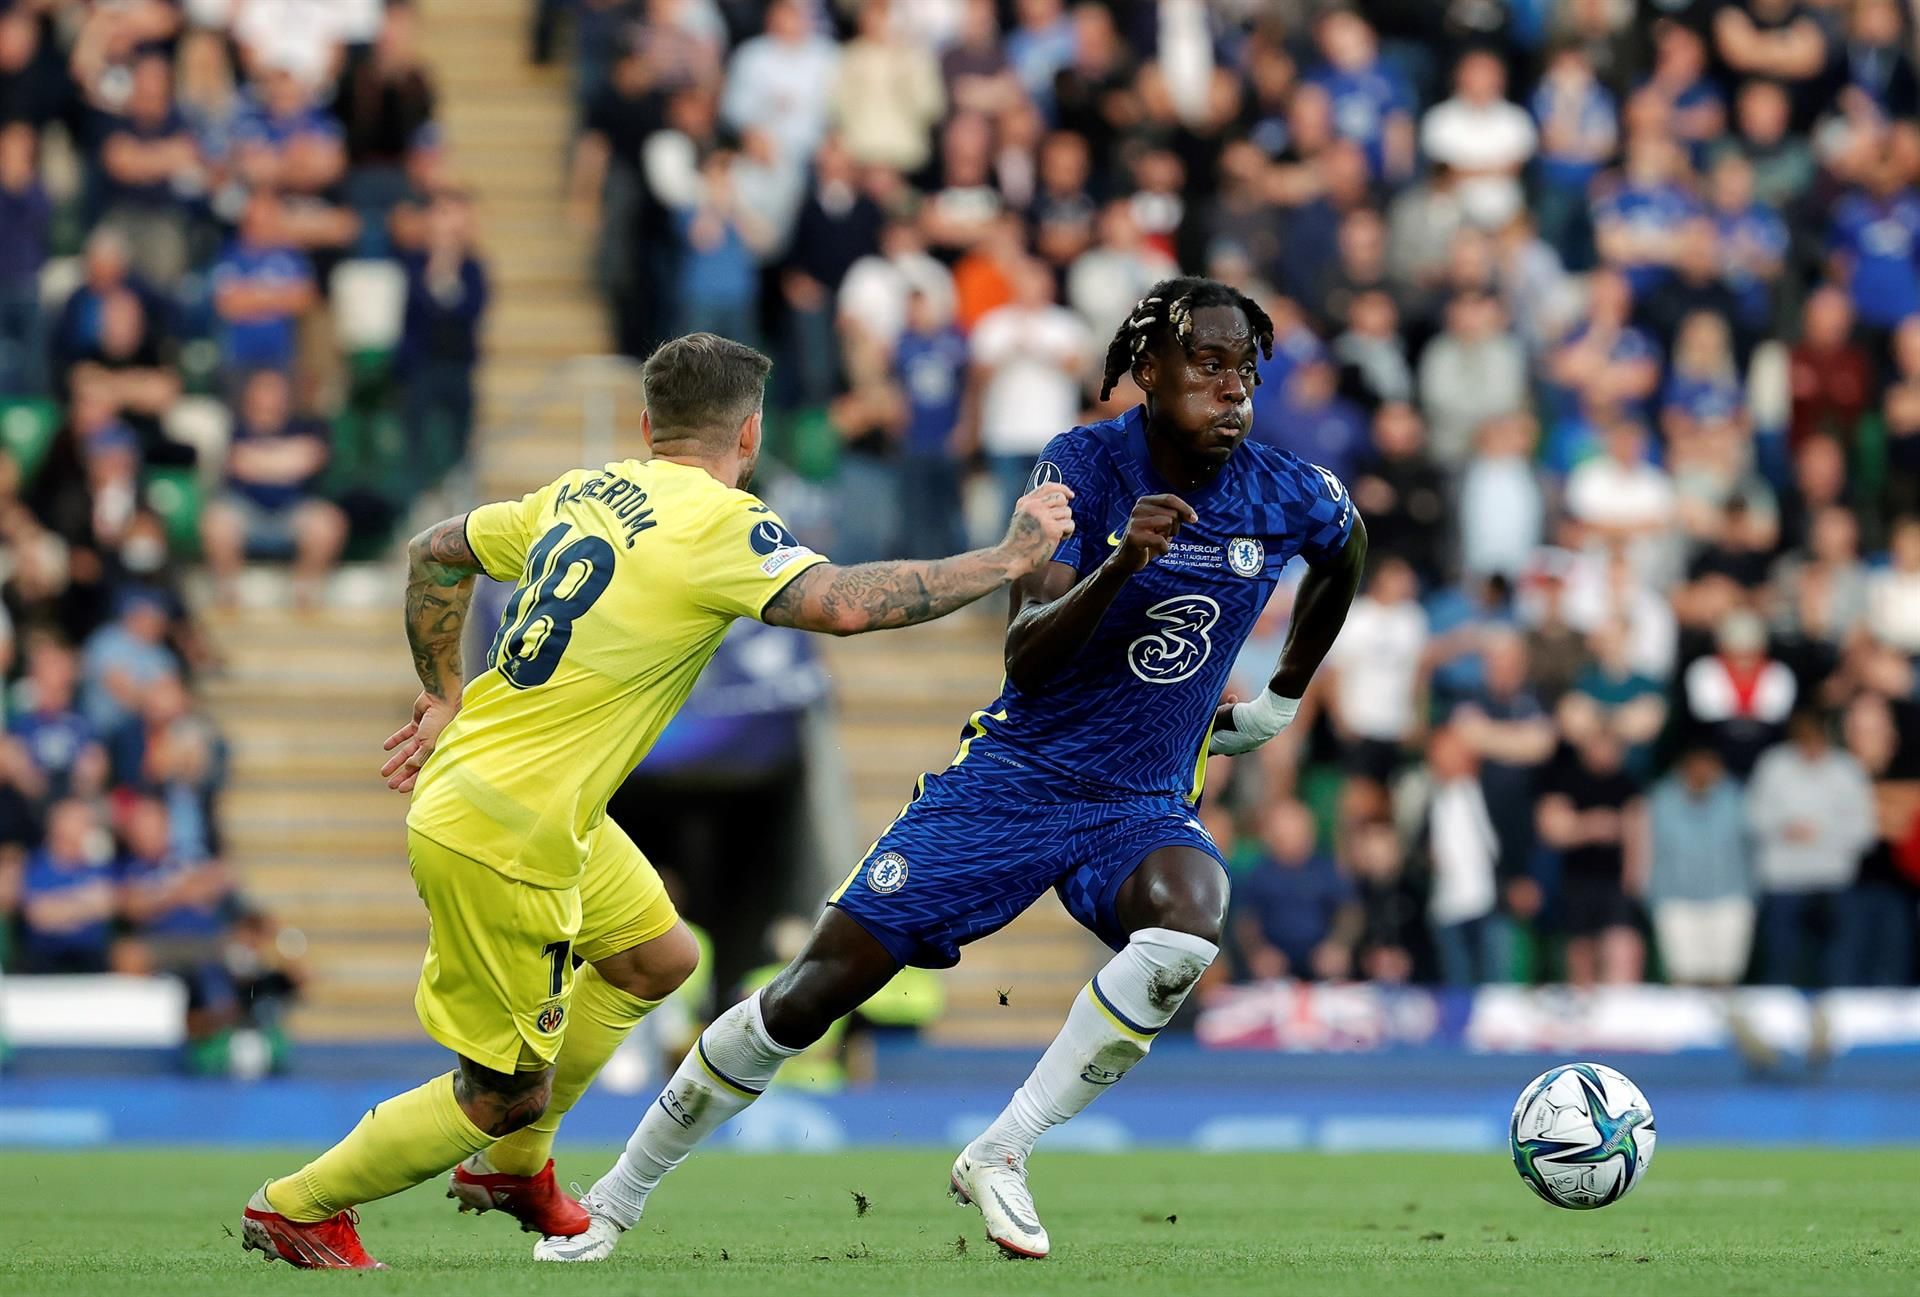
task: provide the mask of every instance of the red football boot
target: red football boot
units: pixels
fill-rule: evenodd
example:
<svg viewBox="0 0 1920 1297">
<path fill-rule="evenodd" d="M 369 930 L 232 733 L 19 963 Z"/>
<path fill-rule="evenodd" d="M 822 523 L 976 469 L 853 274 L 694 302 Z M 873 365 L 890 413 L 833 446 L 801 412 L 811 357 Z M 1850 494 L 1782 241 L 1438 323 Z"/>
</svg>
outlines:
<svg viewBox="0 0 1920 1297">
<path fill-rule="evenodd" d="M 588 1213 L 576 1200 L 558 1188 L 551 1158 L 536 1176 L 520 1176 L 497 1172 L 478 1155 L 458 1164 L 451 1173 L 447 1196 L 461 1202 L 460 1210 L 481 1213 L 498 1208 L 519 1221 L 523 1231 L 548 1236 L 571 1237 L 585 1232 L 591 1223 Z"/>
<path fill-rule="evenodd" d="M 349 1209 L 319 1222 L 307 1223 L 293 1221 L 272 1209 L 266 1197 L 264 1186 L 251 1197 L 243 1213 L 242 1229 L 243 1249 L 261 1251 L 269 1261 L 278 1258 L 298 1268 L 321 1269 L 387 1269 L 382 1263 L 367 1254 L 356 1232 L 357 1214 Z"/>
</svg>

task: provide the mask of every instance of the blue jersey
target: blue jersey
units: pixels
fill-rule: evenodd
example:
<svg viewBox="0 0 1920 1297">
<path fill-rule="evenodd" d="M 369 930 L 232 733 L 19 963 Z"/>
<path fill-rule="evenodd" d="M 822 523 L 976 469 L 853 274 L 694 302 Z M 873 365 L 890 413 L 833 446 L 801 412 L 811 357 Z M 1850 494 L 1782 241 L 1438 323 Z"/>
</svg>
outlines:
<svg viewBox="0 0 1920 1297">
<path fill-rule="evenodd" d="M 1117 419 L 1068 431 L 1049 442 L 1035 471 L 1037 481 L 1059 480 L 1072 487 L 1075 530 L 1053 556 L 1085 579 L 1108 558 L 1140 496 L 1171 492 L 1191 504 L 1200 520 L 1182 528 L 1170 551 L 1126 582 L 1082 651 L 1058 674 L 1029 692 L 1009 681 L 1000 697 L 970 720 L 959 760 L 987 760 L 1046 773 L 1072 795 L 1100 798 L 1174 793 L 1196 798 L 1207 732 L 1236 657 L 1291 557 L 1318 561 L 1342 550 L 1355 522 L 1347 493 L 1336 476 L 1274 446 L 1245 442 L 1208 488 L 1177 492 L 1157 476 L 1146 455 L 1144 406 Z"/>
</svg>

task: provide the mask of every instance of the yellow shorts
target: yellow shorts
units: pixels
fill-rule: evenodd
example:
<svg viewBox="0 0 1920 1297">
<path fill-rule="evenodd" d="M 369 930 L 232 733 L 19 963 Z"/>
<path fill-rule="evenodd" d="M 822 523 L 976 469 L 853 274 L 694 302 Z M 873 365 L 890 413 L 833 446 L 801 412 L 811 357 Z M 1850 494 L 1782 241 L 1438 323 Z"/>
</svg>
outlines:
<svg viewBox="0 0 1920 1297">
<path fill-rule="evenodd" d="M 576 961 L 593 962 L 660 937 L 679 920 L 656 872 L 627 835 L 608 819 L 595 832 L 580 886 L 557 890 L 521 882 L 409 829 L 408 846 L 413 879 L 430 916 L 429 944 L 415 998 L 416 1012 L 430 1037 L 481 1066 L 503 1072 L 537 1070 L 554 1062 L 563 1038 Z"/>
</svg>

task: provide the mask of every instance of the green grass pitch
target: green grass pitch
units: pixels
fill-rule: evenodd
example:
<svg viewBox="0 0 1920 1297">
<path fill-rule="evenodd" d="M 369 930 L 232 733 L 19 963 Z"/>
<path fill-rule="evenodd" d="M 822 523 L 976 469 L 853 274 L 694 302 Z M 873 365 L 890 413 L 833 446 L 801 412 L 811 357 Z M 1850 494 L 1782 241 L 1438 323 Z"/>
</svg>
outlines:
<svg viewBox="0 0 1920 1297">
<path fill-rule="evenodd" d="M 297 1153 L 268 1151 L 7 1152 L 0 1184 L 0 1292 L 15 1297 L 136 1292 L 144 1297 L 335 1292 L 362 1294 L 673 1294 L 829 1295 L 992 1294 L 1401 1294 L 1713 1294 L 1912 1294 L 1920 1290 L 1920 1157 L 1913 1151 L 1662 1151 L 1646 1184 L 1613 1208 L 1582 1214 L 1539 1204 L 1499 1156 L 1047 1154 L 1035 1158 L 1032 1183 L 1056 1247 L 1048 1262 L 1007 1261 L 983 1238 L 978 1214 L 944 1197 L 947 1152 L 931 1149 L 806 1156 L 699 1155 L 671 1180 L 613 1261 L 597 1266 L 538 1266 L 506 1217 L 458 1217 L 437 1183 L 366 1208 L 361 1229 L 371 1251 L 394 1268 L 381 1276 L 307 1275 L 242 1252 L 233 1231 L 244 1199 L 268 1174 L 295 1166 Z M 610 1163 L 609 1154 L 563 1149 L 561 1176 L 587 1179 Z"/>
</svg>

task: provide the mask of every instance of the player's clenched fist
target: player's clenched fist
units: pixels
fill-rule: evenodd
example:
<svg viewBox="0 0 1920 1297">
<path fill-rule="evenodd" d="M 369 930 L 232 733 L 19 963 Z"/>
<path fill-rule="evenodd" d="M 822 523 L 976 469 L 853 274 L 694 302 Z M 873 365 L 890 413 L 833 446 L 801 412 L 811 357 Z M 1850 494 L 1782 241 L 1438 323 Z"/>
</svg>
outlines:
<svg viewBox="0 0 1920 1297">
<path fill-rule="evenodd" d="M 1181 526 L 1197 521 L 1197 513 L 1183 500 L 1171 493 L 1141 497 L 1136 503 L 1124 529 L 1108 540 L 1115 550 L 1108 560 L 1128 572 L 1137 572 L 1168 551 Z"/>
<path fill-rule="evenodd" d="M 1043 567 L 1062 541 L 1072 534 L 1075 527 L 1070 505 L 1074 492 L 1063 483 L 1051 482 L 1038 487 L 1018 499 L 1003 546 L 1010 560 L 1011 576 L 1016 580 Z"/>
</svg>

